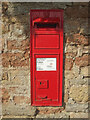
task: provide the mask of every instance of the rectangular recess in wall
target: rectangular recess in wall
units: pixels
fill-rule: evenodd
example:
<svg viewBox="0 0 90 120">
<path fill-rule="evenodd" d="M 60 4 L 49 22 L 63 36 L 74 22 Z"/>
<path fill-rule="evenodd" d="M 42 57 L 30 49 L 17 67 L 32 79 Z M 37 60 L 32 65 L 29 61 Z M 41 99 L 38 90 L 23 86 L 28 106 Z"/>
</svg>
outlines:
<svg viewBox="0 0 90 120">
<path fill-rule="evenodd" d="M 31 10 L 30 13 L 30 54 L 30 61 L 31 79 L 31 105 L 34 106 L 62 106 L 62 89 L 63 71 L 63 10 Z"/>
</svg>

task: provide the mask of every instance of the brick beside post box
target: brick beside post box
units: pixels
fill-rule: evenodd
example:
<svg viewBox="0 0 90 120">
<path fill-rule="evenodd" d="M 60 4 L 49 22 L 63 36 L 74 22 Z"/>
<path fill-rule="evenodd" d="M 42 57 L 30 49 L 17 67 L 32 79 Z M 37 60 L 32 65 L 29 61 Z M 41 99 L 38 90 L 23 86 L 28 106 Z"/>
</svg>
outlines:
<svg viewBox="0 0 90 120">
<path fill-rule="evenodd" d="M 90 44 L 89 39 L 90 30 L 88 30 L 88 3 L 83 3 L 85 2 L 79 3 L 70 2 L 64 3 L 38 3 L 40 2 L 34 3 L 15 3 L 3 2 L 2 5 L 2 49 L 0 53 L 0 56 L 2 56 L 2 76 L 0 76 L 0 80 L 2 81 L 2 108 L 3 118 L 6 117 L 15 117 L 20 116 L 26 118 L 69 118 L 88 118 L 88 102 L 90 102 L 89 97 L 89 84 L 88 80 L 90 76 L 88 70 L 90 67 L 89 58 L 88 56 Z M 64 73 L 63 82 L 63 107 L 39 107 L 31 106 L 31 94 L 30 65 L 30 41 L 31 43 L 30 36 L 30 9 L 64 9 L 64 35 L 63 33 L 64 39 L 64 62 L 63 75 Z"/>
</svg>

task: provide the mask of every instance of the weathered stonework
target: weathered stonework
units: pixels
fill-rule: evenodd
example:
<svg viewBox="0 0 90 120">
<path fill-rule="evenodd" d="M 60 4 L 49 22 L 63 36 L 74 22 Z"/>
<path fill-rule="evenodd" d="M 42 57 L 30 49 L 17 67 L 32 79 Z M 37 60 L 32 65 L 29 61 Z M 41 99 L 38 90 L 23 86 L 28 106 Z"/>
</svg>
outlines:
<svg viewBox="0 0 90 120">
<path fill-rule="evenodd" d="M 81 57 L 77 57 L 75 60 L 75 64 L 80 67 L 87 66 L 90 64 L 88 61 L 89 61 L 90 57 L 88 55 L 84 55 Z"/>
<path fill-rule="evenodd" d="M 2 112 L 2 87 L 1 83 L 2 77 L 2 53 L 1 55 L 2 51 L 2 26 L 1 28 L 2 24 L 1 18 L 3 17 L 1 17 L 2 11 L 2 2 L 0 0 L 0 118 L 1 120 Z"/>
<path fill-rule="evenodd" d="M 88 86 L 83 85 L 82 87 L 81 85 L 78 86 L 78 85 L 76 86 L 76 85 L 74 85 L 70 89 L 69 96 L 72 98 L 78 103 L 78 102 L 87 102 L 88 101 Z M 85 94 L 85 95 L 84 94 Z M 83 95 L 84 95 L 84 96 Z"/>
<path fill-rule="evenodd" d="M 69 112 L 78 112 L 76 113 L 81 112 L 86 112 L 84 113 L 88 112 L 88 103 L 83 103 L 85 104 L 81 103 L 77 104 L 79 103 L 72 104 L 68 103 L 66 105 L 66 111 Z"/>
<path fill-rule="evenodd" d="M 88 102 L 90 102 L 90 96 L 89 92 L 88 83 L 90 86 L 89 77 L 90 77 L 89 70 L 90 66 L 88 52 L 89 54 L 90 48 L 90 41 L 89 39 L 90 31 L 88 28 L 88 3 L 82 3 L 84 2 L 78 3 L 69 2 L 61 3 L 57 2 L 45 3 L 38 3 L 40 2 L 34 3 L 35 2 L 29 3 L 15 3 L 3 2 L 2 5 L 2 38 L 0 36 L 0 41 L 2 40 L 2 47 L 0 47 L 0 59 L 2 55 L 2 74 L 0 77 L 0 81 L 2 84 L 2 110 L 3 116 L 26 116 L 30 118 L 67 118 L 67 120 L 71 118 L 88 118 Z M 31 93 L 30 70 L 30 9 L 64 9 L 64 68 L 63 73 L 64 71 L 63 88 L 63 106 L 61 107 L 32 107 L 31 104 Z"/>
<path fill-rule="evenodd" d="M 70 118 L 84 118 L 82 119 L 88 118 L 88 113 L 70 113 Z"/>
</svg>

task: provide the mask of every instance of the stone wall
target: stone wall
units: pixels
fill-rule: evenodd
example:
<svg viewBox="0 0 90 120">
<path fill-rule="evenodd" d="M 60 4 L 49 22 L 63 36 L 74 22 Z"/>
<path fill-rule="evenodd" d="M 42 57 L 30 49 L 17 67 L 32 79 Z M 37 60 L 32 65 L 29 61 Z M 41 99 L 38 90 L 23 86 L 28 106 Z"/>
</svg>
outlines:
<svg viewBox="0 0 90 120">
<path fill-rule="evenodd" d="M 90 84 L 88 81 L 90 74 L 89 75 L 88 70 L 90 67 L 89 59 L 88 55 L 90 47 L 90 43 L 89 39 L 90 35 L 90 31 L 88 29 L 88 3 L 70 3 L 72 2 L 66 3 L 38 3 L 40 2 L 34 3 L 9 3 L 3 2 L 2 5 L 2 49 L 0 53 L 0 57 L 2 54 L 2 70 L 3 72 L 0 80 L 2 83 L 2 109 L 3 117 L 18 117 L 16 116 L 35 118 L 68 118 L 66 119 L 73 118 L 88 118 L 88 102 L 90 102 L 90 97 L 88 93 L 88 88 L 89 90 L 88 84 Z M 63 92 L 63 107 L 32 107 L 31 105 L 30 78 L 30 50 L 29 52 L 30 46 L 30 12 L 29 14 L 30 9 L 64 9 L 64 69 Z"/>
<path fill-rule="evenodd" d="M 1 86 L 1 82 L 2 70 L 2 56 L 1 58 L 2 54 L 1 56 L 2 46 L 2 31 L 1 27 L 2 29 L 1 19 L 2 9 L 1 11 L 2 7 L 2 3 L 0 1 L 0 119 L 2 115 L 2 97 Z"/>
</svg>

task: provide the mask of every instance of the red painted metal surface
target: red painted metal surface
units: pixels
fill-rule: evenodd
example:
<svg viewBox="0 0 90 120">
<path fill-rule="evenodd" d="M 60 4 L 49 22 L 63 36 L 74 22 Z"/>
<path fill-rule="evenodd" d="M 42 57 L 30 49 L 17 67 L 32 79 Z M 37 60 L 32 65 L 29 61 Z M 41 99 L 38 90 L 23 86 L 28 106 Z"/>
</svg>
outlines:
<svg viewBox="0 0 90 120">
<path fill-rule="evenodd" d="M 59 23 L 60 21 L 60 19 L 59 18 L 55 18 L 51 17 L 52 18 L 37 18 L 33 20 L 33 25 L 36 23 Z"/>
<path fill-rule="evenodd" d="M 31 105 L 34 106 L 62 106 L 62 89 L 63 71 L 63 10 L 31 10 L 30 13 L 30 61 L 31 79 Z"/>
</svg>

